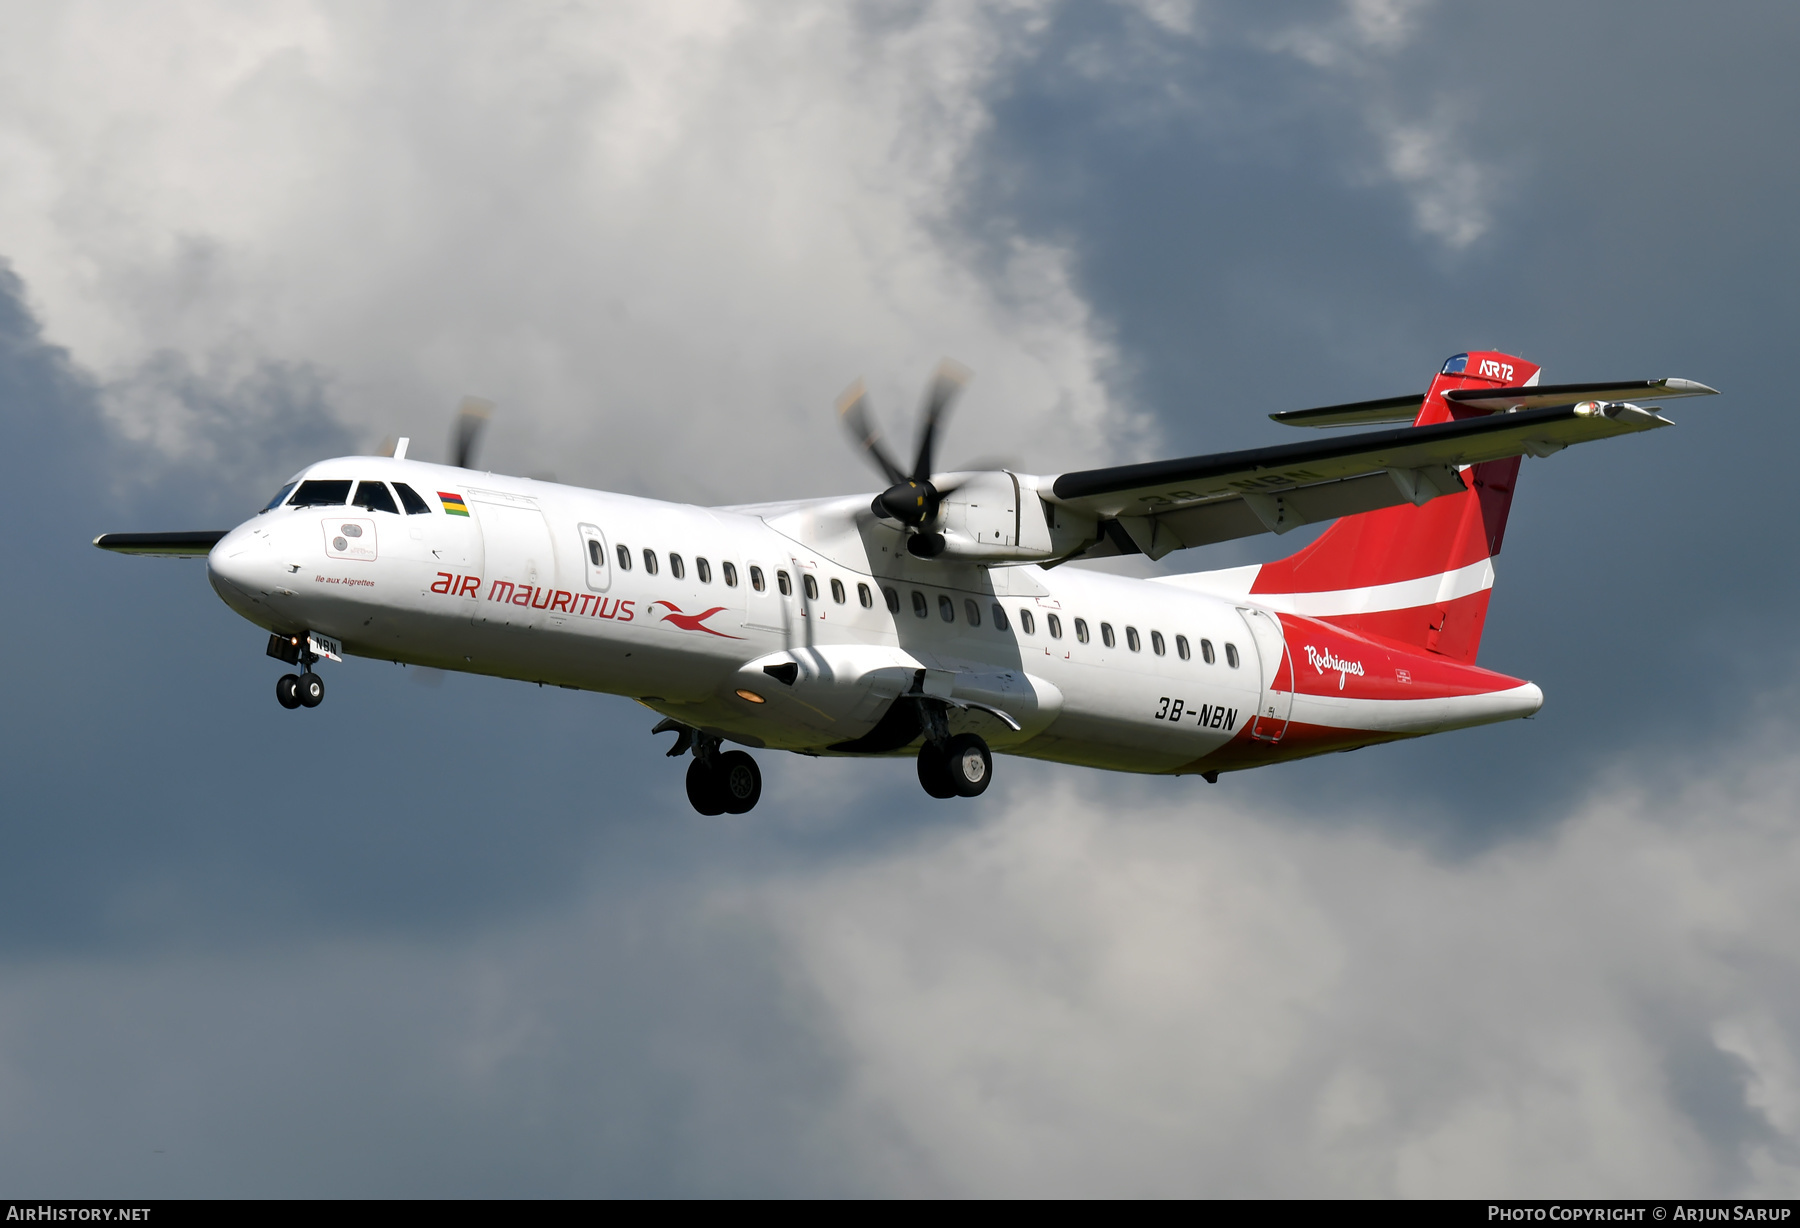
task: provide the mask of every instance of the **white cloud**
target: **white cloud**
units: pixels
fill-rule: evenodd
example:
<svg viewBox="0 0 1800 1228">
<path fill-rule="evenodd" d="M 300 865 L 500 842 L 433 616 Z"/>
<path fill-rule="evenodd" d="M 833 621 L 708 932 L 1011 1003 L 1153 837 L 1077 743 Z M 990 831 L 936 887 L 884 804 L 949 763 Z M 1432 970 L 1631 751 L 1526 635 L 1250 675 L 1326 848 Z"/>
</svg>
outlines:
<svg viewBox="0 0 1800 1228">
<path fill-rule="evenodd" d="M 0 53 L 0 236 L 55 341 L 109 382 L 111 411 L 127 430 L 171 448 L 192 445 L 197 432 L 166 372 L 228 388 L 274 363 L 309 370 L 345 420 L 372 441 L 399 428 L 436 447 L 463 392 L 499 400 L 491 460 L 677 496 L 738 498 L 858 488 L 829 406 L 852 375 L 868 374 L 893 433 L 903 436 L 930 365 L 950 352 L 978 371 L 946 459 L 1001 452 L 1053 470 L 1088 458 L 1143 424 L 1107 399 L 1108 340 L 1072 283 L 1067 252 L 1019 235 L 984 236 L 983 257 L 958 228 L 959 187 L 988 118 L 983 98 L 1027 26 L 1006 12 L 944 3 L 876 19 L 835 4 L 764 6 L 717 0 L 705 4 L 616 6 L 72 5 L 21 10 Z"/>
</svg>

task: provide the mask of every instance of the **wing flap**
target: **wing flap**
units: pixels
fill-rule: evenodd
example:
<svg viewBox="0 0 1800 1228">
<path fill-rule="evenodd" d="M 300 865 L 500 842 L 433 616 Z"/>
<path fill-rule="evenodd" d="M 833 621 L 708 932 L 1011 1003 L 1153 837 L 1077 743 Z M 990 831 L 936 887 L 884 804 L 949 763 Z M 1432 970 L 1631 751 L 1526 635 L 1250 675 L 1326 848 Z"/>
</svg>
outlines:
<svg viewBox="0 0 1800 1228">
<path fill-rule="evenodd" d="M 99 548 L 119 553 L 153 557 L 172 557 L 183 558 L 206 557 L 228 530 L 157 533 L 112 533 L 99 535 L 93 539 L 93 544 Z"/>
</svg>

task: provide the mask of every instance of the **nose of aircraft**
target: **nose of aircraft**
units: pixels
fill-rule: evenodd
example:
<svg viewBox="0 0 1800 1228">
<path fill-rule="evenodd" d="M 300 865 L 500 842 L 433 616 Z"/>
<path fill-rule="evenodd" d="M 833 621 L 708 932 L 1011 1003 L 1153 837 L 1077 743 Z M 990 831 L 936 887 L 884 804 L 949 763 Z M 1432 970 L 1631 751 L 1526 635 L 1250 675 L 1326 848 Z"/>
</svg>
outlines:
<svg viewBox="0 0 1800 1228">
<path fill-rule="evenodd" d="M 230 532 L 215 545 L 208 555 L 207 566 L 209 582 L 221 598 L 239 612 L 248 614 L 252 608 L 263 603 L 272 587 L 276 565 L 267 535 L 255 532 L 250 521 Z"/>
</svg>

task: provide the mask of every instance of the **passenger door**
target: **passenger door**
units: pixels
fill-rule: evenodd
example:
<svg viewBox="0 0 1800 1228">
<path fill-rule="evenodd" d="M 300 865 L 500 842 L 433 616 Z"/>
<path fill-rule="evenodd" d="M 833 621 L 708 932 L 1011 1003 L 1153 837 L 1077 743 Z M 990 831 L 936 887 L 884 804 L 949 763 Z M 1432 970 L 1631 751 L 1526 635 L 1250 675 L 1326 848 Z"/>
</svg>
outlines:
<svg viewBox="0 0 1800 1228">
<path fill-rule="evenodd" d="M 610 588 L 612 573 L 612 556 L 603 533 L 595 524 L 583 523 L 578 526 L 581 543 L 587 588 L 592 592 L 605 593 Z"/>
</svg>

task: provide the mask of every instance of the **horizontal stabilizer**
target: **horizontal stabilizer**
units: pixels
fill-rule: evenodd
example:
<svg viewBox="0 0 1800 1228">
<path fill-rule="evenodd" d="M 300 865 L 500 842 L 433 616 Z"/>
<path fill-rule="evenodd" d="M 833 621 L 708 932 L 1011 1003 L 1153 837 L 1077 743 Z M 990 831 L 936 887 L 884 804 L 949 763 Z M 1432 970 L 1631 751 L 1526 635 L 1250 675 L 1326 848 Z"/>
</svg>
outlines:
<svg viewBox="0 0 1800 1228">
<path fill-rule="evenodd" d="M 1488 388 L 1468 388 L 1445 392 L 1443 397 L 1457 405 L 1472 408 L 1494 410 L 1535 409 L 1567 405 L 1588 401 L 1623 401 L 1656 400 L 1717 394 L 1717 390 L 1698 382 L 1673 378 L 1655 380 L 1527 386 L 1494 389 Z"/>
<path fill-rule="evenodd" d="M 1424 393 L 1382 399 L 1270 414 L 1271 419 L 1284 425 L 1315 428 L 1369 425 L 1392 422 L 1410 422 L 1418 415 Z"/>
<path fill-rule="evenodd" d="M 228 534 L 226 530 L 159 533 L 114 533 L 98 535 L 93 541 L 94 546 L 114 552 L 152 557 L 205 557 L 220 540 Z"/>
</svg>

